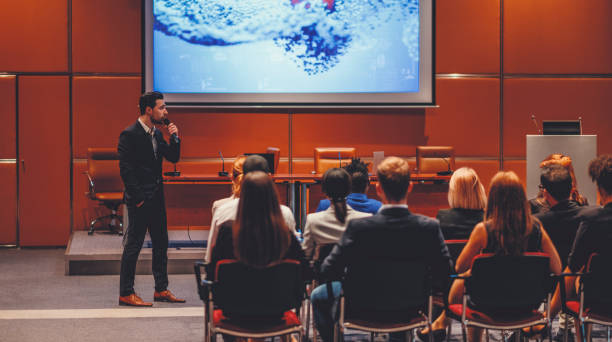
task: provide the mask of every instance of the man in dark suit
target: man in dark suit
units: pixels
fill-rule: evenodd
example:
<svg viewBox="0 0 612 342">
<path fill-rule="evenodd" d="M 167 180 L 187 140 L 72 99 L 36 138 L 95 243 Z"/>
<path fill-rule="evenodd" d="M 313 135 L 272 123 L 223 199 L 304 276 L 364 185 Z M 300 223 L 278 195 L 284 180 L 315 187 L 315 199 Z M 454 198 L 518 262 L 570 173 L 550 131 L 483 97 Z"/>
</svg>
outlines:
<svg viewBox="0 0 612 342">
<path fill-rule="evenodd" d="M 545 200 L 549 206 L 550 210 L 545 212 L 541 212 L 535 215 L 541 222 L 549 235 L 559 254 L 564 269 L 567 264 L 567 260 L 577 232 L 579 225 L 593 208 L 585 207 L 581 206 L 578 202 L 570 199 L 570 195 L 572 188 L 572 179 L 569 171 L 564 167 L 558 164 L 553 164 L 543 168 L 540 178 L 541 187 Z"/>
<path fill-rule="evenodd" d="M 376 188 L 378 196 L 382 199 L 383 205 L 377 214 L 370 217 L 351 220 L 339 242 L 334 247 L 331 253 L 324 261 L 321 267 L 321 275 L 328 279 L 340 279 L 346 267 L 369 260 L 381 258 L 400 260 L 422 260 L 430 268 L 433 283 L 438 285 L 440 290 L 445 291 L 449 275 L 452 271 L 452 263 L 437 220 L 411 213 L 407 205 L 408 195 L 411 189 L 409 165 L 405 160 L 395 157 L 388 157 L 380 164 L 377 171 L 378 181 Z M 312 291 L 311 300 L 313 304 L 315 323 L 324 342 L 332 340 L 334 320 L 333 313 L 338 302 L 329 301 L 327 286 L 323 284 Z M 338 298 L 341 288 L 340 282 L 332 282 L 333 298 Z M 406 334 L 392 334 L 391 340 L 402 340 Z M 396 270 L 400 272 L 410 272 L 410 270 Z"/>
<path fill-rule="evenodd" d="M 127 206 L 129 222 L 127 232 L 127 241 L 124 247 L 121 263 L 119 305 L 152 306 L 151 302 L 144 302 L 135 292 L 133 287 L 137 260 L 148 228 L 153 245 L 152 262 L 152 271 L 155 281 L 154 301 L 183 302 L 185 300 L 176 298 L 168 289 L 167 260 L 168 236 L 162 178 L 162 161 L 163 157 L 172 162 L 178 162 L 180 155 L 180 144 L 177 127 L 171 123 L 166 127 L 170 136 L 170 145 L 166 142 L 160 130 L 155 125 L 161 126 L 168 113 L 162 94 L 158 92 L 147 92 L 141 96 L 139 102 L 140 116 L 137 121 L 121 133 L 118 146 L 120 173 L 125 186 L 124 199 Z"/>
</svg>

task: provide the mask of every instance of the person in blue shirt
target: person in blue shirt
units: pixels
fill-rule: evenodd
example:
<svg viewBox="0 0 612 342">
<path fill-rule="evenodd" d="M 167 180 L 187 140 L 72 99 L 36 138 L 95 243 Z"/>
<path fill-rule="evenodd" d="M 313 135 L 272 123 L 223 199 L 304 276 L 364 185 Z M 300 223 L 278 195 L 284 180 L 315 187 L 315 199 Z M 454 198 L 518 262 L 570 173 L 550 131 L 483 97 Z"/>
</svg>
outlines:
<svg viewBox="0 0 612 342">
<path fill-rule="evenodd" d="M 351 192 L 347 197 L 347 204 L 355 210 L 361 212 L 376 214 L 382 205 L 380 201 L 373 199 L 369 199 L 366 194 L 369 184 L 368 163 L 364 163 L 358 158 L 353 158 L 350 164 L 343 167 L 351 176 Z M 330 199 L 323 199 L 320 202 L 316 210 L 318 212 L 326 210 L 330 205 Z"/>
</svg>

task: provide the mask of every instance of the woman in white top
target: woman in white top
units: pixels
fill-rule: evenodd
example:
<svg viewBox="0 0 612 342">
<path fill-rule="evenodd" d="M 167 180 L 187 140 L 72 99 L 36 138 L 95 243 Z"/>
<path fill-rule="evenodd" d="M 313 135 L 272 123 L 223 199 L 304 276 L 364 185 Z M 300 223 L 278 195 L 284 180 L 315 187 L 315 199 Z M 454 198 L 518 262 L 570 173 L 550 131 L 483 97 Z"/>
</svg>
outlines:
<svg viewBox="0 0 612 342">
<path fill-rule="evenodd" d="M 217 208 L 230 201 L 233 199 L 238 198 L 240 195 L 241 184 L 243 176 L 243 165 L 247 156 L 240 155 L 235 158 L 232 169 L 232 196 L 217 200 L 213 203 L 211 211 L 213 216 Z"/>
<path fill-rule="evenodd" d="M 308 260 L 315 259 L 321 258 L 313 255 L 317 247 L 338 242 L 345 230 L 348 222 L 352 219 L 371 216 L 371 214 L 356 211 L 346 204 L 346 198 L 351 191 L 351 181 L 350 176 L 344 169 L 338 168 L 333 168 L 326 171 L 323 176 L 322 183 L 322 187 L 323 191 L 329 199 L 331 203 L 330 207 L 326 210 L 308 215 L 303 233 L 303 239 L 302 247 Z"/>
</svg>

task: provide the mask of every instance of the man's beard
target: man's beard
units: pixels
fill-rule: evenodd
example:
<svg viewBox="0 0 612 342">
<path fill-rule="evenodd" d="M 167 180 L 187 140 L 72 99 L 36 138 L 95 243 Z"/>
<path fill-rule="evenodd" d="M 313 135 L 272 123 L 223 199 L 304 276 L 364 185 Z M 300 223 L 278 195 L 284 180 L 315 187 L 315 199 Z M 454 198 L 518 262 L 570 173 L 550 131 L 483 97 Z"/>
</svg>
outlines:
<svg viewBox="0 0 612 342">
<path fill-rule="evenodd" d="M 164 119 L 158 120 L 154 119 L 151 115 L 151 121 L 153 124 L 162 125 L 163 125 L 163 121 L 162 120 Z"/>
</svg>

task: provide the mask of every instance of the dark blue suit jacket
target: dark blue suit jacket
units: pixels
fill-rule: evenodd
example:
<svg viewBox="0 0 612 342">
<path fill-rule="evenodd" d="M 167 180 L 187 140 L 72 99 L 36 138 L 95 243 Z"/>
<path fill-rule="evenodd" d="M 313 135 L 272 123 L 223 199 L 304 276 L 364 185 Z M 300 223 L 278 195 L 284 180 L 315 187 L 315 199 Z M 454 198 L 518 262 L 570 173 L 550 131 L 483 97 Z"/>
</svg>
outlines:
<svg viewBox="0 0 612 342">
<path fill-rule="evenodd" d="M 351 220 L 339 242 L 335 245 L 331 253 L 324 261 L 321 267 L 321 273 L 324 278 L 331 279 L 338 279 L 342 276 L 347 265 L 358 263 L 363 260 L 382 259 L 424 261 L 430 269 L 434 286 L 439 290 L 446 290 L 446 286 L 449 282 L 448 276 L 453 272 L 453 266 L 448 249 L 445 243 L 437 220 L 424 216 L 411 213 L 407 208 L 393 207 L 384 209 L 374 216 Z M 408 272 L 410 270 L 397 270 Z"/>
</svg>

